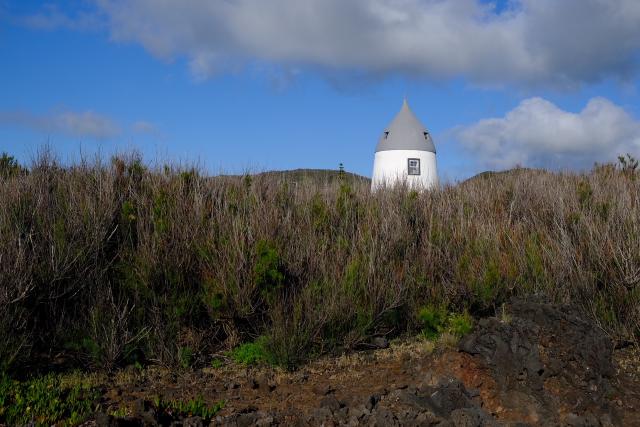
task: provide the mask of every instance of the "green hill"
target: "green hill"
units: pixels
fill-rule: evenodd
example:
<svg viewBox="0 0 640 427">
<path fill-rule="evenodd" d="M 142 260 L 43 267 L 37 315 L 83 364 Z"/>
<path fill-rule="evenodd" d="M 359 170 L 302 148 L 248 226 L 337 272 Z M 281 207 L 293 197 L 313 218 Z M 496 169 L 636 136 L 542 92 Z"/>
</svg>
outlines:
<svg viewBox="0 0 640 427">
<path fill-rule="evenodd" d="M 536 176 L 550 173 L 544 169 L 526 168 L 519 167 L 502 171 L 485 171 L 471 177 L 461 182 L 460 184 L 466 184 L 480 181 L 493 180 L 501 181 L 507 179 L 511 179 L 522 176 Z"/>
<path fill-rule="evenodd" d="M 341 172 L 337 170 L 317 169 L 295 169 L 293 170 L 283 170 L 269 171 L 239 175 L 220 175 L 212 178 L 215 180 L 236 179 L 240 179 L 248 175 L 259 180 L 265 179 L 274 180 L 279 180 L 297 184 L 306 183 L 319 186 L 330 185 L 338 181 L 342 173 L 343 179 L 350 184 L 355 184 L 370 185 L 370 178 L 345 171 Z"/>
<path fill-rule="evenodd" d="M 341 172 L 337 170 L 315 169 L 294 169 L 296 170 L 269 171 L 256 174 L 256 176 L 267 177 L 277 177 L 290 180 L 296 182 L 303 182 L 308 180 L 315 181 L 319 183 L 332 183 L 340 178 Z M 370 178 L 344 171 L 346 172 L 342 172 L 344 179 L 351 181 L 366 183 L 370 183 Z"/>
</svg>

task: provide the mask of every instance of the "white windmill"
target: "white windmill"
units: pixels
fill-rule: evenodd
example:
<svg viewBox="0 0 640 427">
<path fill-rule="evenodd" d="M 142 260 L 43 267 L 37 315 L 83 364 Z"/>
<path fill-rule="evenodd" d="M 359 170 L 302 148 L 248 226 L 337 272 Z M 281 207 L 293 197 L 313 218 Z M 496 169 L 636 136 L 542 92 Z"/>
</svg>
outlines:
<svg viewBox="0 0 640 427">
<path fill-rule="evenodd" d="M 376 148 L 372 180 L 372 192 L 382 187 L 392 187 L 399 183 L 406 183 L 408 187 L 419 190 L 433 188 L 438 185 L 438 178 L 436 164 L 436 151 L 433 141 L 429 132 L 414 114 L 405 99 L 400 111 L 383 133 Z"/>
</svg>

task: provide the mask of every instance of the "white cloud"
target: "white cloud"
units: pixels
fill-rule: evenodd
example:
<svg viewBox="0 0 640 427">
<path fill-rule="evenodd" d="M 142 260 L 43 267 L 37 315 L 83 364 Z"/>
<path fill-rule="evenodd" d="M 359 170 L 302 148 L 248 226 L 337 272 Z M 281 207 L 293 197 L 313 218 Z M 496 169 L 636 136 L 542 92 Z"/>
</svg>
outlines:
<svg viewBox="0 0 640 427">
<path fill-rule="evenodd" d="M 285 67 L 314 67 L 330 72 L 343 70 L 363 72 L 374 76 L 397 73 L 433 78 L 466 77 L 477 83 L 488 84 L 515 82 L 522 84 L 550 84 L 568 86 L 610 77 L 626 79 L 635 75 L 640 54 L 640 0 L 509 0 L 506 10 L 497 13 L 493 5 L 478 0 L 95 0 L 97 7 L 106 17 L 112 38 L 118 41 L 139 43 L 158 57 L 169 59 L 179 56 L 187 57 L 194 76 L 204 78 L 232 66 L 257 60 Z"/>
<path fill-rule="evenodd" d="M 521 102 L 517 107 L 501 118 L 491 118 L 482 120 L 470 126 L 458 129 L 455 133 L 456 138 L 481 166 L 502 169 L 517 165 L 537 167 L 564 168 L 587 168 L 593 166 L 594 162 L 614 161 L 621 154 L 630 153 L 636 156 L 640 156 L 640 121 L 636 120 L 622 108 L 603 98 L 592 98 L 580 113 L 565 112 L 549 101 L 539 98 L 531 98 Z"/>
<path fill-rule="evenodd" d="M 114 121 L 107 117 L 90 111 L 81 112 L 65 111 L 61 111 L 40 115 L 22 111 L 6 111 L 0 113 L 0 124 L 23 127 L 28 129 L 51 134 L 58 134 L 75 137 L 84 137 L 98 139 L 106 139 L 118 136 L 121 132 L 120 128 Z"/>
</svg>

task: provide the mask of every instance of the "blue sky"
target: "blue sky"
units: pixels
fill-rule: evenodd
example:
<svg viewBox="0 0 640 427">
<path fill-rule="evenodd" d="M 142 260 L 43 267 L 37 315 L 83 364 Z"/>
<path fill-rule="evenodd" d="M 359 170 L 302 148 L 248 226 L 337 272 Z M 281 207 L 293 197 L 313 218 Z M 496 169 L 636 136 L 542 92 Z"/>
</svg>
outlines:
<svg viewBox="0 0 640 427">
<path fill-rule="evenodd" d="M 147 161 L 197 163 L 212 173 L 304 168 L 336 168 L 341 161 L 349 171 L 370 176 L 375 145 L 381 132 L 399 109 L 404 96 L 435 138 L 440 176 L 446 180 L 462 179 L 483 170 L 508 168 L 517 165 L 558 169 L 584 169 L 599 161 L 608 161 L 625 152 L 640 155 L 640 99 L 637 88 L 640 53 L 640 2 L 633 0 L 526 0 L 494 2 L 474 0 L 152 0 L 97 0 L 50 2 L 0 0 L 0 148 L 26 162 L 46 143 L 65 161 L 99 152 L 104 156 L 133 149 L 143 153 Z"/>
</svg>

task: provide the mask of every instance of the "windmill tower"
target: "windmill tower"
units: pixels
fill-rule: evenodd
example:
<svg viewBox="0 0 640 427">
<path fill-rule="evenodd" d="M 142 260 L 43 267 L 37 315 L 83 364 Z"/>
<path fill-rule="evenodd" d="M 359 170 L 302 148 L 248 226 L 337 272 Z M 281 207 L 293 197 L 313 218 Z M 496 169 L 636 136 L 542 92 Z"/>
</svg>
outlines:
<svg viewBox="0 0 640 427">
<path fill-rule="evenodd" d="M 432 139 L 428 131 L 411 110 L 405 98 L 400 111 L 383 133 L 376 148 L 372 180 L 372 192 L 382 187 L 392 187 L 396 184 L 406 182 L 407 186 L 413 189 L 420 190 L 433 188 L 438 185 L 438 178 L 436 166 L 436 150 Z"/>
</svg>

